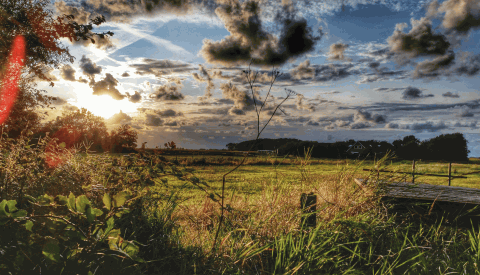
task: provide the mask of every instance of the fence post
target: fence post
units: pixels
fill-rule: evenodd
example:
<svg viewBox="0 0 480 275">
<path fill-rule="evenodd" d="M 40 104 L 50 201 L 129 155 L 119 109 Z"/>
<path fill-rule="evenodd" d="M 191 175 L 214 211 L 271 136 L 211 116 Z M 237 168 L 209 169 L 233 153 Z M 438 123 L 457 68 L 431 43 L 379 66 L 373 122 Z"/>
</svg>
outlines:
<svg viewBox="0 0 480 275">
<path fill-rule="evenodd" d="M 448 168 L 448 185 L 451 186 L 451 167 L 452 163 L 450 161 Z"/>
<path fill-rule="evenodd" d="M 308 226 L 316 227 L 316 208 L 317 196 L 312 192 L 308 194 L 304 193 L 301 194 L 300 203 L 301 208 L 302 212 L 301 222 L 300 227 L 304 224 Z"/>
<path fill-rule="evenodd" d="M 412 184 L 414 183 L 415 179 L 415 159 L 413 159 L 412 170 Z"/>
</svg>

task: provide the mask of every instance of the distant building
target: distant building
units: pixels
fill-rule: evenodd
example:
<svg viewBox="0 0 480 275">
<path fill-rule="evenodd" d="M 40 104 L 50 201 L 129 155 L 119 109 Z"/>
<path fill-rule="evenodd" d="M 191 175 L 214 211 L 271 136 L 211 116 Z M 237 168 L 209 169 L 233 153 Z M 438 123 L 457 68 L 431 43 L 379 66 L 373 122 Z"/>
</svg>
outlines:
<svg viewBox="0 0 480 275">
<path fill-rule="evenodd" d="M 353 146 L 352 144 L 346 152 L 352 154 L 360 154 L 364 153 L 367 148 L 366 146 L 365 146 L 361 143 L 357 141 Z"/>
</svg>

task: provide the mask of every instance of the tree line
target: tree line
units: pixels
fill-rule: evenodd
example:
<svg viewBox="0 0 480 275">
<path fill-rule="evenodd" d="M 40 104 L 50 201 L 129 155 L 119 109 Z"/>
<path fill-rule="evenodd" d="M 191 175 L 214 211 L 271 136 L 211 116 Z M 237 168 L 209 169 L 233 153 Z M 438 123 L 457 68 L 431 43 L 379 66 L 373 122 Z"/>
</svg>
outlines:
<svg viewBox="0 0 480 275">
<path fill-rule="evenodd" d="M 414 159 L 456 161 L 467 161 L 469 151 L 467 146 L 467 142 L 462 133 L 454 133 L 452 134 L 443 134 L 427 140 L 423 141 L 418 140 L 415 136 L 411 135 L 395 141 L 391 143 L 384 141 L 369 140 L 363 141 L 359 141 L 351 140 L 332 143 L 321 143 L 314 141 L 304 141 L 296 139 L 283 138 L 277 139 L 261 139 L 255 144 L 254 140 L 245 141 L 238 143 L 230 143 L 226 145 L 229 150 L 234 150 L 245 151 L 251 148 L 255 151 L 260 150 L 278 150 L 278 155 L 294 155 L 303 157 L 310 147 L 311 156 L 317 158 L 332 158 L 336 159 L 351 158 L 378 158 L 383 156 L 390 151 L 399 159 L 411 160 Z M 358 152 L 353 152 L 352 147 L 358 143 L 363 149 Z"/>
</svg>

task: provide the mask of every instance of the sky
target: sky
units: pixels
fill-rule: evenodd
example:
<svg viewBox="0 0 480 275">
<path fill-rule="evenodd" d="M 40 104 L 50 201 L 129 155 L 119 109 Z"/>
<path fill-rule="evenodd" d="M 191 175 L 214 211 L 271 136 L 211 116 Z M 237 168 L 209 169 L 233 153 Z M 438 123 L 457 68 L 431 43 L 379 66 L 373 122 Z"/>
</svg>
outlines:
<svg viewBox="0 0 480 275">
<path fill-rule="evenodd" d="M 163 147 L 164 142 L 173 141 L 180 147 L 191 149 L 224 149 L 228 143 L 253 139 L 269 120 L 260 138 L 292 138 L 322 142 L 371 139 L 391 142 L 409 135 L 425 140 L 443 134 L 461 132 L 467 139 L 471 157 L 480 157 L 479 123 L 480 101 L 478 74 L 480 70 L 478 28 L 480 24 L 480 1 L 466 0 L 426 1 L 386 0 L 265 0 L 251 1 L 229 0 L 195 0 L 123 1 L 82 0 L 78 1 L 58 1 L 51 4 L 55 14 L 73 14 L 77 23 L 85 23 L 99 14 L 105 15 L 106 22 L 92 31 L 99 32 L 113 31 L 114 35 L 106 38 L 95 37 L 96 43 L 63 41 L 75 58 L 75 62 L 50 71 L 56 85 L 50 87 L 47 82 L 39 82 L 38 86 L 58 98 L 45 120 L 54 119 L 65 111 L 83 108 L 105 118 L 109 129 L 128 123 L 139 133 L 138 145 L 146 141 L 146 148 Z"/>
</svg>

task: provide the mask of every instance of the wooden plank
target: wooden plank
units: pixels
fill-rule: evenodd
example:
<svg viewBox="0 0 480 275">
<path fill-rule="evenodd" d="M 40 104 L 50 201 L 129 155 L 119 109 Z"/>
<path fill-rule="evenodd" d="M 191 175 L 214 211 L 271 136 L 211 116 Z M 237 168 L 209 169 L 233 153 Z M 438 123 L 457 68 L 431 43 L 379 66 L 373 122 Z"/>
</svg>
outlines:
<svg viewBox="0 0 480 275">
<path fill-rule="evenodd" d="M 480 204 L 480 189 L 460 187 L 423 184 L 413 184 L 409 182 L 396 182 L 385 185 L 382 196 L 396 198 L 403 198 L 423 200 L 451 202 L 461 203 Z M 363 185 L 363 179 L 356 179 L 357 180 Z"/>
</svg>

